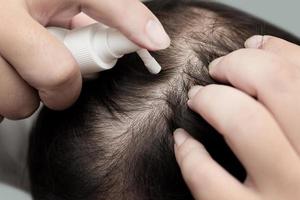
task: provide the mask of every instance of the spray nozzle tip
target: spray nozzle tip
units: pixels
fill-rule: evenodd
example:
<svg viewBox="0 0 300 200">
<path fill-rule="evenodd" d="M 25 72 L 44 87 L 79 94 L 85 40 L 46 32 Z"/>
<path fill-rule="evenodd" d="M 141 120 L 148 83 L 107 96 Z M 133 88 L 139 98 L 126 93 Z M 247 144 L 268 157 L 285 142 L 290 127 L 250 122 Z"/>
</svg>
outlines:
<svg viewBox="0 0 300 200">
<path fill-rule="evenodd" d="M 149 50 L 143 49 L 139 50 L 138 49 L 137 53 L 143 61 L 145 65 L 149 71 L 149 72 L 153 74 L 157 74 L 161 71 L 161 67 L 160 65 L 152 56 L 148 51 Z"/>
<path fill-rule="evenodd" d="M 149 62 L 150 63 L 145 63 L 145 65 L 149 71 L 149 72 L 153 74 L 157 74 L 161 71 L 161 67 L 154 58 L 153 61 Z"/>
</svg>

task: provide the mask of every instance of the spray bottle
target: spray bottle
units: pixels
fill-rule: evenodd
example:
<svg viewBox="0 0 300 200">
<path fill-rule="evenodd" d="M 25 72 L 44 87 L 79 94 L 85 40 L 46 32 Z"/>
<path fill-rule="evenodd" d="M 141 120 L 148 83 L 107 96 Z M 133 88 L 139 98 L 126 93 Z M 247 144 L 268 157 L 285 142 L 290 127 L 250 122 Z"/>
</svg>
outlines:
<svg viewBox="0 0 300 200">
<path fill-rule="evenodd" d="M 161 71 L 161 67 L 159 64 L 151 55 L 146 49 L 143 49 L 133 43 L 117 30 L 104 26 L 100 24 L 93 24 L 82 28 L 71 30 L 55 27 L 48 27 L 47 29 L 55 36 L 64 43 L 67 48 L 68 48 L 79 65 L 82 75 L 88 75 L 113 68 L 116 64 L 118 59 L 122 57 L 123 55 L 135 52 L 139 55 L 142 60 L 147 68 L 151 73 L 156 74 Z"/>
</svg>

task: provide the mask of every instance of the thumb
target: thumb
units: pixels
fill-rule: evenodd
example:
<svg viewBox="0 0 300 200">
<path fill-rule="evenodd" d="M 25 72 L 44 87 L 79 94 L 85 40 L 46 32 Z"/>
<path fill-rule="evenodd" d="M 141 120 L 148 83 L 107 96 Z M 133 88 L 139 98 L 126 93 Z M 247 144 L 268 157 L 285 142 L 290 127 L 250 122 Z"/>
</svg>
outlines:
<svg viewBox="0 0 300 200">
<path fill-rule="evenodd" d="M 82 11 L 92 17 L 96 20 L 101 22 L 109 26 L 117 29 L 124 33 L 128 38 L 140 46 L 147 49 L 152 50 L 158 50 L 167 48 L 170 44 L 170 39 L 163 27 L 159 21 L 149 9 L 142 3 L 138 0 L 115 0 L 111 1 L 101 0 L 81 0 L 81 5 Z"/>
<path fill-rule="evenodd" d="M 175 145 L 175 156 L 180 168 L 184 179 L 196 200 L 211 200 L 216 199 L 231 200 L 248 199 L 249 196 L 252 195 L 242 184 L 231 175 L 215 161 L 211 157 L 202 144 L 190 136 L 185 130 L 181 129 L 177 129 L 174 133 Z"/>
</svg>

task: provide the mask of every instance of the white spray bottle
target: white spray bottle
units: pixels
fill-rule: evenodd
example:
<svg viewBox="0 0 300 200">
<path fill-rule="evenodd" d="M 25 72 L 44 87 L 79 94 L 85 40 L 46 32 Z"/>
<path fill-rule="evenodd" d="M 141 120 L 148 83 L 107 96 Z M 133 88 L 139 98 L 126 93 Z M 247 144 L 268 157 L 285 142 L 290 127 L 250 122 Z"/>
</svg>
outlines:
<svg viewBox="0 0 300 200">
<path fill-rule="evenodd" d="M 151 73 L 156 74 L 161 71 L 161 67 L 159 64 L 151 55 L 146 49 L 143 49 L 133 43 L 117 30 L 111 28 L 105 27 L 100 24 L 93 24 L 82 28 L 71 30 L 55 27 L 48 27 L 47 29 L 55 36 L 59 39 L 64 42 L 65 46 L 68 48 L 79 65 L 82 75 L 88 75 L 113 68 L 117 62 L 117 60 L 126 54 L 137 52 L 137 53 L 143 61 L 145 65 Z"/>
</svg>

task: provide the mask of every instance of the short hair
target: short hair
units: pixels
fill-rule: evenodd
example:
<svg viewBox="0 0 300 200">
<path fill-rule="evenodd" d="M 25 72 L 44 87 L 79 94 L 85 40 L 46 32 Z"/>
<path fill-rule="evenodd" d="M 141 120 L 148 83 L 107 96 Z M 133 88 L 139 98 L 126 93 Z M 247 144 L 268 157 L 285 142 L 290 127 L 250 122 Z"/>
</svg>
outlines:
<svg viewBox="0 0 300 200">
<path fill-rule="evenodd" d="M 54 111 L 44 108 L 41 112 L 30 138 L 29 163 L 31 183 L 31 188 L 34 199 L 45 200 L 87 200 L 91 199 L 104 200 L 112 199 L 129 200 L 141 199 L 146 200 L 166 200 L 193 199 L 182 177 L 174 156 L 172 132 L 179 127 L 186 129 L 192 136 L 203 143 L 213 157 L 227 170 L 241 181 L 245 179 L 245 170 L 217 132 L 199 116 L 187 107 L 187 91 L 194 85 L 205 85 L 215 83 L 209 76 L 207 67 L 211 60 L 243 47 L 245 40 L 254 34 L 271 34 L 295 42 L 299 41 L 288 34 L 262 21 L 231 8 L 213 2 L 170 1 L 165 0 L 152 2 L 147 4 L 161 21 L 172 40 L 172 44 L 168 49 L 152 53 L 162 67 L 161 73 L 156 75 L 150 74 L 143 65 L 140 59 L 134 54 L 123 57 L 112 70 L 101 72 L 98 79 L 84 82 L 82 93 L 77 103 L 65 111 Z"/>
</svg>

